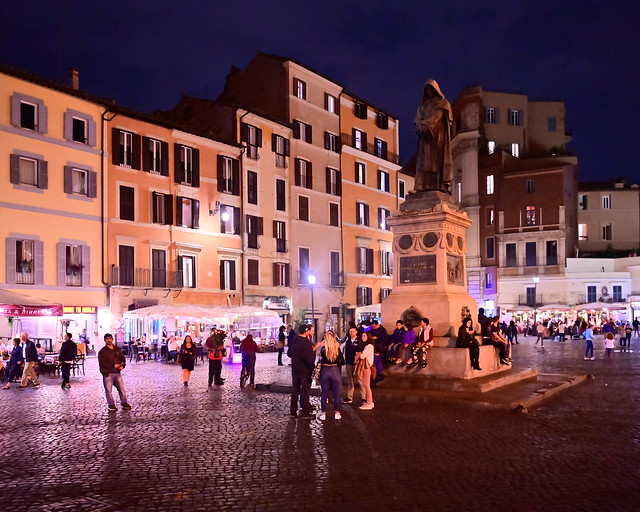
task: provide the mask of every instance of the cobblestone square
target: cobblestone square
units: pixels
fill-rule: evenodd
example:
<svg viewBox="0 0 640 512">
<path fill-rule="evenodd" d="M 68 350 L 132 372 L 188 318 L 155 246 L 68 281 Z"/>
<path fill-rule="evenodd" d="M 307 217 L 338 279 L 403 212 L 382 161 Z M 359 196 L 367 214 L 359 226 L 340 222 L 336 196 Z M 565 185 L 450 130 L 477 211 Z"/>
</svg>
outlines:
<svg viewBox="0 0 640 512">
<path fill-rule="evenodd" d="M 197 365 L 188 388 L 183 386 L 179 366 L 153 362 L 129 363 L 123 374 L 133 410 L 108 412 L 95 357 L 88 360 L 86 376 L 71 377 L 71 390 L 61 390 L 58 378 L 43 376 L 41 389 L 0 391 L 0 435 L 3 457 L 0 471 L 1 509 L 8 512 L 24 510 L 122 511 L 127 510 L 545 510 L 556 511 L 637 510 L 640 493 L 638 462 L 640 455 L 640 339 L 634 338 L 631 352 L 615 352 L 612 363 L 605 361 L 602 337 L 596 339 L 596 361 L 583 361 L 584 341 L 557 343 L 546 340 L 543 349 L 533 346 L 534 338 L 522 338 L 513 350 L 517 367 L 534 366 L 544 373 L 592 373 L 596 378 L 525 414 L 479 409 L 442 401 L 417 405 L 400 400 L 378 399 L 373 411 L 360 411 L 354 406 L 343 406 L 343 420 L 295 420 L 288 417 L 288 395 L 239 388 L 239 365 L 223 367 L 226 385 L 207 389 L 207 363 Z M 275 353 L 258 354 L 257 383 L 287 378 L 289 366 L 277 367 Z"/>
</svg>

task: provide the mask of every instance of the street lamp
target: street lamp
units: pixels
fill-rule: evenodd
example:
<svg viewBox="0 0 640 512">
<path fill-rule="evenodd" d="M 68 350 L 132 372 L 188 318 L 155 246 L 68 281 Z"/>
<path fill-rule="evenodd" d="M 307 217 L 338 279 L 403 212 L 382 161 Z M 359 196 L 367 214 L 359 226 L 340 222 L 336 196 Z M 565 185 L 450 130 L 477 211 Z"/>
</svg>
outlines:
<svg viewBox="0 0 640 512">
<path fill-rule="evenodd" d="M 316 337 L 315 330 L 315 318 L 314 295 L 314 289 L 316 281 L 316 277 L 314 273 L 310 272 L 308 274 L 308 282 L 311 286 L 311 296 L 312 318 L 312 325 L 314 328 L 313 340 L 314 342 Z"/>
<path fill-rule="evenodd" d="M 535 276 L 533 279 L 534 283 L 534 326 L 536 325 L 537 321 L 537 286 L 539 281 L 539 277 Z"/>
</svg>

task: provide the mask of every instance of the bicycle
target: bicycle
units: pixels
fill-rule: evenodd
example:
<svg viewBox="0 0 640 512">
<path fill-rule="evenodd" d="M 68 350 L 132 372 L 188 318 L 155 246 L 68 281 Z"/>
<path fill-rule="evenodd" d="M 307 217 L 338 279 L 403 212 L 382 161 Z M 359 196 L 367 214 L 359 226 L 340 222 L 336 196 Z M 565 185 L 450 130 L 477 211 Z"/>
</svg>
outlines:
<svg viewBox="0 0 640 512">
<path fill-rule="evenodd" d="M 240 387 L 243 388 L 246 384 L 250 376 L 250 372 L 248 362 L 248 358 L 246 354 L 242 354 L 242 368 L 240 376 Z"/>
</svg>

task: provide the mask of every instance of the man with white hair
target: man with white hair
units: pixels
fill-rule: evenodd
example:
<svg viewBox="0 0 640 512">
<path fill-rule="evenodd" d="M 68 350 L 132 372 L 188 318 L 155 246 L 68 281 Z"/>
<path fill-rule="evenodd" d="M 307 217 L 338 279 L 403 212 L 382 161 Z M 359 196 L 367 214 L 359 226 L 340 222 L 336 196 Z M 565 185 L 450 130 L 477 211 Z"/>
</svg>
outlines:
<svg viewBox="0 0 640 512">
<path fill-rule="evenodd" d="M 34 343 L 29 338 L 28 333 L 24 332 L 20 336 L 23 346 L 23 358 L 25 362 L 21 384 L 18 388 L 22 389 L 26 388 L 29 380 L 33 382 L 34 387 L 39 387 L 40 385 L 38 378 L 35 372 L 35 365 L 38 361 L 38 353 Z"/>
</svg>

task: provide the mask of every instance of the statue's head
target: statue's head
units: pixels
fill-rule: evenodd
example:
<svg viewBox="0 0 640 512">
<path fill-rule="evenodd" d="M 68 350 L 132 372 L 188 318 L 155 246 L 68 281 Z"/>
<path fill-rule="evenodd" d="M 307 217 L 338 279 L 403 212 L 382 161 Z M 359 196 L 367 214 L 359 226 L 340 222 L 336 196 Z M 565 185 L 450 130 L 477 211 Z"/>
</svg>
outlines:
<svg viewBox="0 0 640 512">
<path fill-rule="evenodd" d="M 444 98 L 444 94 L 441 92 L 440 87 L 436 80 L 430 78 L 425 85 L 423 92 L 423 100 L 427 99 L 438 98 Z"/>
</svg>

